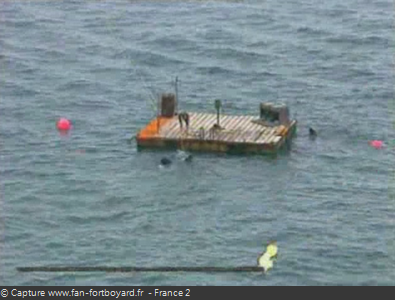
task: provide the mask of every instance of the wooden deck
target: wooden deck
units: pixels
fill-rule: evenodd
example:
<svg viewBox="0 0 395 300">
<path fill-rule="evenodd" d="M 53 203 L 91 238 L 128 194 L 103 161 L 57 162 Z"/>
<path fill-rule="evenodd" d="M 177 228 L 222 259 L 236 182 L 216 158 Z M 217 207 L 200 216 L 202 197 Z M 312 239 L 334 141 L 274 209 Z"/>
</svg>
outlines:
<svg viewBox="0 0 395 300">
<path fill-rule="evenodd" d="M 181 128 L 179 123 L 178 116 L 171 118 L 158 117 L 149 124 L 137 134 L 137 143 L 139 147 L 143 147 L 176 148 L 186 150 L 230 152 L 251 152 L 255 153 L 276 152 L 280 149 L 285 142 L 291 138 L 296 129 L 296 121 L 291 121 L 288 126 L 281 125 L 277 126 L 272 126 L 259 124 L 253 121 L 258 121 L 257 116 L 246 116 L 222 115 L 220 121 L 221 129 L 212 128 L 217 121 L 217 115 L 204 113 L 189 113 L 190 119 L 189 129 Z"/>
</svg>

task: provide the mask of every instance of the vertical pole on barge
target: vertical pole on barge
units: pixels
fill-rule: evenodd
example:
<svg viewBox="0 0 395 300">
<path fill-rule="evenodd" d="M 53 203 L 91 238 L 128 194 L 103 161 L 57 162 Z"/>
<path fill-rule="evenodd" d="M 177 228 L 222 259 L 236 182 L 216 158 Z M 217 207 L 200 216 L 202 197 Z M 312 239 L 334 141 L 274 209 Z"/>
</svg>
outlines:
<svg viewBox="0 0 395 300">
<path fill-rule="evenodd" d="M 215 108 L 217 112 L 217 125 L 220 126 L 220 110 L 222 106 L 222 104 L 220 100 L 218 99 L 216 100 L 215 101 Z"/>
<path fill-rule="evenodd" d="M 175 86 L 176 102 L 176 111 L 178 114 L 178 77 L 176 77 L 175 80 Z"/>
<path fill-rule="evenodd" d="M 158 94 L 158 98 L 157 113 L 157 119 L 156 117 L 157 123 L 157 134 L 159 134 L 160 126 L 160 107 L 161 101 L 160 101 L 161 99 L 159 95 Z"/>
</svg>

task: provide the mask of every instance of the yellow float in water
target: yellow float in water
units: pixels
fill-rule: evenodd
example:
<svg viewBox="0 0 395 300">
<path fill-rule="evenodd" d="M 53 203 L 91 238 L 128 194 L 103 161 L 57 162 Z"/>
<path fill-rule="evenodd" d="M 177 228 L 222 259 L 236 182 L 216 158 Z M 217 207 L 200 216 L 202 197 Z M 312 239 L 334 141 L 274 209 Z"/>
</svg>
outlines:
<svg viewBox="0 0 395 300">
<path fill-rule="evenodd" d="M 258 266 L 263 268 L 265 273 L 271 269 L 273 268 L 273 262 L 277 256 L 278 252 L 277 242 L 270 242 L 267 247 L 266 252 L 264 253 L 258 257 Z"/>
</svg>

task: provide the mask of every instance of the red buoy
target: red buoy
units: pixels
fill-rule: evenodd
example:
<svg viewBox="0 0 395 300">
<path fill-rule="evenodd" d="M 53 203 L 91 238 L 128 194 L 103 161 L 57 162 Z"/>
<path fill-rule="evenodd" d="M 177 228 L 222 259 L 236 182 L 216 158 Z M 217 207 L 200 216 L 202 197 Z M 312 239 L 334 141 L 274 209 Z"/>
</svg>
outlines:
<svg viewBox="0 0 395 300">
<path fill-rule="evenodd" d="M 383 141 L 377 140 L 372 140 L 374 141 L 370 141 L 369 144 L 373 147 L 377 149 L 381 149 L 384 145 Z"/>
<path fill-rule="evenodd" d="M 57 123 L 57 126 L 58 130 L 63 131 L 67 131 L 71 129 L 71 123 L 68 119 L 64 118 L 60 118 Z"/>
</svg>

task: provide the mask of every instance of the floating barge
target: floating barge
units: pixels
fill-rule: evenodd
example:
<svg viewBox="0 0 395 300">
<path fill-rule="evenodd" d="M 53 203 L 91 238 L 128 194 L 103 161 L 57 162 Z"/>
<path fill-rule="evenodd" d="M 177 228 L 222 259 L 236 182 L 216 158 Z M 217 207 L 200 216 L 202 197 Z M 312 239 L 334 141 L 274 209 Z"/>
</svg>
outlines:
<svg viewBox="0 0 395 300">
<path fill-rule="evenodd" d="M 218 99 L 215 103 L 216 113 L 182 112 L 176 113 L 176 96 L 172 94 L 163 94 L 161 100 L 161 113 L 144 128 L 139 131 L 136 137 L 138 149 L 149 148 L 178 149 L 188 151 L 235 153 L 274 154 L 280 151 L 292 138 L 296 131 L 297 120 L 289 120 L 289 109 L 284 105 L 275 105 L 271 103 L 261 103 L 260 108 L 260 116 L 220 115 L 221 104 Z M 188 115 L 189 124 L 182 123 L 182 117 Z"/>
</svg>

